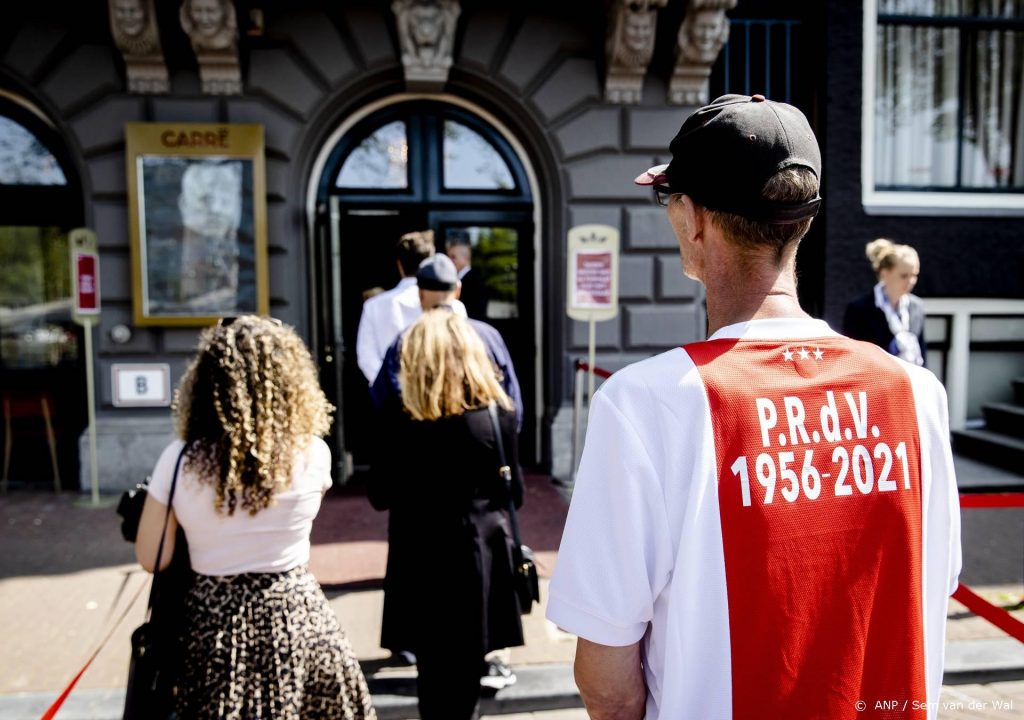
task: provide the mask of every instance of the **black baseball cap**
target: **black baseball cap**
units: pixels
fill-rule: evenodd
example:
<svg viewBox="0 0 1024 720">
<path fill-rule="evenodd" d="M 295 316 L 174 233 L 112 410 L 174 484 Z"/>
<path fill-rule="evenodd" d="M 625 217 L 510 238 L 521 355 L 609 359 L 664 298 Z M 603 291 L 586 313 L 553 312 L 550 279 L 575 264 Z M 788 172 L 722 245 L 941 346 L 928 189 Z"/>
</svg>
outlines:
<svg viewBox="0 0 1024 720">
<path fill-rule="evenodd" d="M 459 281 L 458 274 L 454 264 L 446 255 L 438 253 L 422 261 L 417 271 L 416 276 L 418 286 L 425 290 L 451 291 L 457 288 Z"/>
<path fill-rule="evenodd" d="M 655 187 L 659 192 L 686 194 L 700 206 L 771 224 L 793 224 L 813 217 L 819 209 L 820 195 L 807 202 L 794 203 L 766 200 L 761 193 L 768 180 L 780 170 L 793 166 L 807 167 L 820 179 L 821 159 L 817 141 L 803 113 L 789 104 L 767 100 L 763 95 L 724 95 L 696 111 L 687 118 L 670 145 L 672 162 L 653 167 L 636 178 L 635 184 Z"/>
</svg>

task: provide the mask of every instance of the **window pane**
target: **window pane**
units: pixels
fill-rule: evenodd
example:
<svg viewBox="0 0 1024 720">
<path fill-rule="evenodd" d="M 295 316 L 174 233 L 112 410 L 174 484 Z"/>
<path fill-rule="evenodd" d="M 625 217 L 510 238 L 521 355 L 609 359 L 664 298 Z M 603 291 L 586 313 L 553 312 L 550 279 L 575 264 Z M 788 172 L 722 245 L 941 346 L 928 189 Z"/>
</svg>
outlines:
<svg viewBox="0 0 1024 720">
<path fill-rule="evenodd" d="M 347 158 L 337 179 L 336 186 L 346 188 L 381 189 L 403 189 L 408 187 L 408 148 L 405 122 L 395 121 L 379 128 L 357 146 Z"/>
<path fill-rule="evenodd" d="M 964 98 L 964 141 L 961 149 L 962 165 L 962 184 L 971 187 L 1024 189 L 1024 60 L 1024 32 L 978 32 L 972 45 L 968 48 Z"/>
<path fill-rule="evenodd" d="M 951 187 L 956 185 L 957 127 L 958 100 L 957 89 L 959 29 L 884 25 L 878 27 L 875 111 L 875 135 L 874 162 L 876 187 Z"/>
<path fill-rule="evenodd" d="M 77 362 L 77 339 L 71 319 L 71 288 L 67 236 L 55 227 L 0 227 L 0 368 L 9 369 L 39 368 Z"/>
<path fill-rule="evenodd" d="M 1019 18 L 1024 16 L 1024 0 L 878 0 L 878 15 L 928 16 L 947 17 L 954 16 Z"/>
<path fill-rule="evenodd" d="M 34 135 L 22 126 L 8 118 L 0 116 L 0 185 L 66 185 L 66 178 L 57 160 Z"/>
<path fill-rule="evenodd" d="M 467 275 L 462 275 L 463 285 L 462 295 L 470 316 L 478 315 L 488 319 L 506 319 L 518 317 L 518 234 L 515 229 L 503 227 L 469 226 L 448 229 L 445 234 L 445 246 L 461 245 L 470 249 L 469 259 L 471 271 L 480 273 L 480 281 L 471 281 Z M 474 313 L 475 306 L 483 309 L 482 313 Z M 471 295 L 478 292 L 483 295 L 479 298 Z"/>
<path fill-rule="evenodd" d="M 511 171 L 496 149 L 478 133 L 455 121 L 445 120 L 444 127 L 443 154 L 444 158 L 444 187 L 451 189 L 512 189 L 515 185 Z"/>
</svg>

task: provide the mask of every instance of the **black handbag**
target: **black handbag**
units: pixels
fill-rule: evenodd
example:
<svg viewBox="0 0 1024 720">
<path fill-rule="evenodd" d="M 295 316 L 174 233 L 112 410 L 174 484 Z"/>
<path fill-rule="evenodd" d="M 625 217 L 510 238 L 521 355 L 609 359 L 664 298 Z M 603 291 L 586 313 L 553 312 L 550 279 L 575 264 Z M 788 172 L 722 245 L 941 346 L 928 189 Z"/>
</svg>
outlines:
<svg viewBox="0 0 1024 720">
<path fill-rule="evenodd" d="M 496 446 L 499 457 L 499 474 L 505 484 L 509 500 L 508 510 L 513 540 L 512 554 L 513 558 L 513 585 L 519 602 L 521 614 L 530 614 L 534 602 L 540 602 L 539 578 L 533 551 L 521 541 L 511 483 L 512 477 L 511 468 L 507 463 L 496 406 L 493 402 L 488 405 L 488 412 L 495 437 Z"/>
<path fill-rule="evenodd" d="M 188 591 L 188 580 L 191 576 L 188 566 L 187 546 L 177 545 L 185 539 L 180 528 L 176 537 L 176 548 L 171 564 L 163 571 L 159 570 L 177 480 L 185 449 L 183 448 L 177 460 L 171 485 L 163 527 L 157 553 L 147 611 L 146 621 L 135 630 L 130 638 L 132 647 L 123 717 L 124 720 L 162 719 L 175 717 L 175 699 L 184 661 L 183 629 L 185 596 Z M 137 489 L 126 494 L 117 511 L 123 515 L 121 506 L 127 504 L 126 511 L 137 510 L 141 516 L 141 505 L 146 493 Z M 138 517 L 132 519 L 125 517 L 125 524 L 137 529 Z"/>
</svg>

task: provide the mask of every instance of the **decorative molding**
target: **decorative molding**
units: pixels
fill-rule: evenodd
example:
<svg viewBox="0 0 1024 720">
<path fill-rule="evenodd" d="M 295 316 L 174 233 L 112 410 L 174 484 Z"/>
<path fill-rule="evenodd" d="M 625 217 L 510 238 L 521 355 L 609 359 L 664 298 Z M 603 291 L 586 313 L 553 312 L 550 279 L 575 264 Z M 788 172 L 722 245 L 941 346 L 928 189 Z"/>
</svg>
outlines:
<svg viewBox="0 0 1024 720">
<path fill-rule="evenodd" d="M 457 19 L 461 11 L 458 0 L 393 0 L 392 9 L 395 16 L 407 89 L 411 91 L 440 92 L 447 81 L 449 72 L 453 61 L 452 56 Z"/>
<path fill-rule="evenodd" d="M 161 94 L 169 92 L 169 78 L 163 55 L 153 0 L 108 0 L 109 17 L 112 37 L 125 62 L 128 92 L 144 94 Z"/>
<path fill-rule="evenodd" d="M 214 95 L 236 95 L 242 93 L 242 84 L 238 53 L 238 35 L 236 14 L 232 0 L 183 0 L 179 15 L 181 26 L 189 38 L 198 62 L 203 93 Z"/>
<path fill-rule="evenodd" d="M 606 48 L 608 70 L 605 82 L 605 100 L 612 103 L 635 104 L 641 101 L 644 76 L 653 55 L 656 35 L 657 9 L 665 6 L 668 0 L 613 0 L 612 13 Z"/>
<path fill-rule="evenodd" d="M 709 86 L 708 82 L 712 67 L 729 37 L 729 20 L 724 13 L 736 6 L 738 0 L 689 0 L 687 11 L 678 34 L 677 61 L 669 86 L 668 100 L 673 105 L 705 105 L 709 100 Z"/>
</svg>

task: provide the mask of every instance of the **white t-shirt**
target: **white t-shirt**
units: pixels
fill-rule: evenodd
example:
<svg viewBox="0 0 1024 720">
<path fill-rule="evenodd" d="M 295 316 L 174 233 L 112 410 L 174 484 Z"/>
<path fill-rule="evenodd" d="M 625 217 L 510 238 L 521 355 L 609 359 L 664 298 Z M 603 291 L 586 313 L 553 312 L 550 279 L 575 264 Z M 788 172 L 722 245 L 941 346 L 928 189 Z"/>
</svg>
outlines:
<svg viewBox="0 0 1024 720">
<path fill-rule="evenodd" d="M 722 328 L 708 341 L 672 350 L 619 371 L 595 393 L 584 450 L 550 592 L 547 617 L 563 629 L 597 643 L 619 647 L 640 641 L 648 691 L 646 719 L 839 718 L 878 717 L 885 701 L 899 701 L 900 717 L 935 717 L 941 684 L 947 603 L 960 571 L 959 507 L 950 446 L 945 392 L 931 372 L 898 360 L 877 347 L 838 336 L 821 320 L 755 320 Z"/>
<path fill-rule="evenodd" d="M 201 575 L 222 576 L 253 572 L 281 572 L 309 563 L 311 524 L 319 510 L 323 492 L 331 486 L 331 457 L 329 448 L 321 438 L 312 438 L 304 450 L 298 452 L 294 466 L 292 487 L 276 496 L 274 504 L 252 516 L 244 509 L 237 507 L 233 515 L 219 514 L 214 506 L 216 494 L 213 483 L 199 481 L 198 477 L 183 468 L 179 475 L 173 502 L 174 512 L 186 535 L 192 569 Z M 162 453 L 154 469 L 149 487 L 150 496 L 166 506 L 176 462 L 184 443 L 176 439 Z"/>
</svg>

